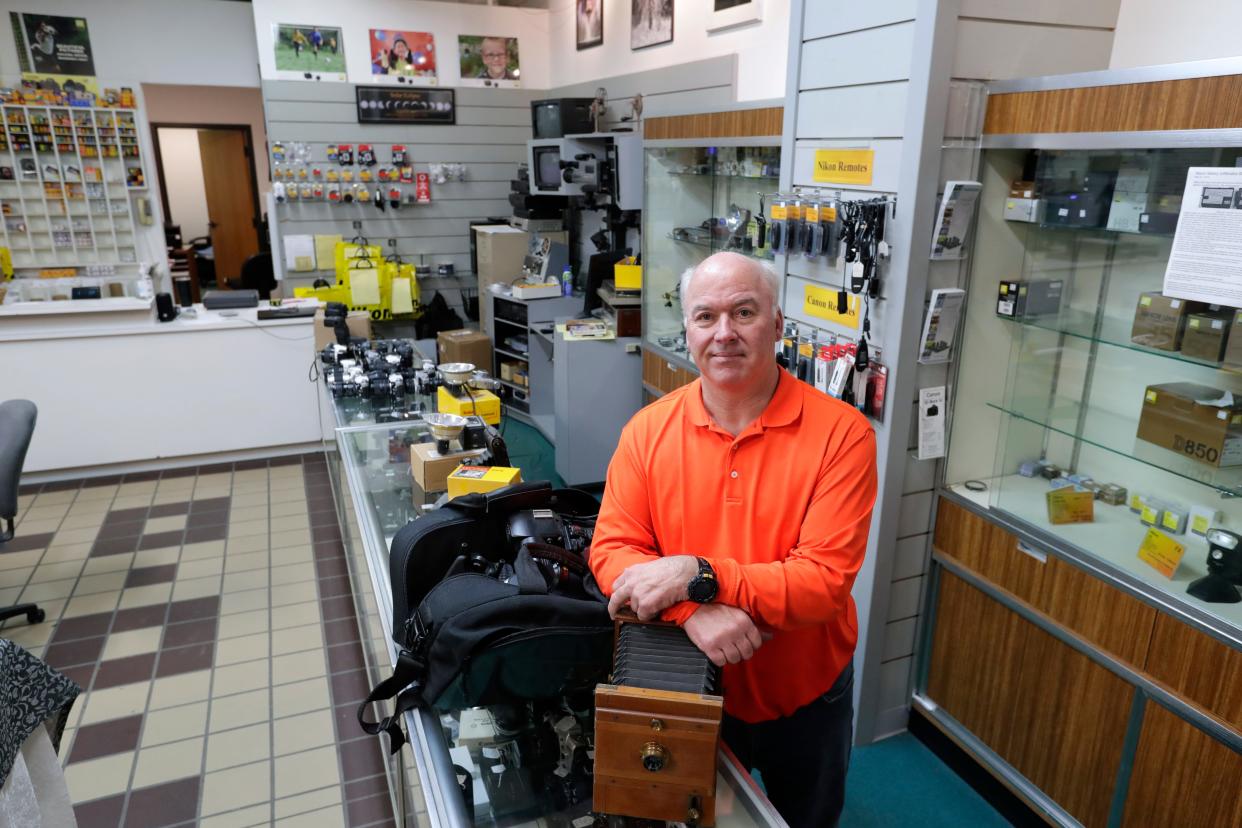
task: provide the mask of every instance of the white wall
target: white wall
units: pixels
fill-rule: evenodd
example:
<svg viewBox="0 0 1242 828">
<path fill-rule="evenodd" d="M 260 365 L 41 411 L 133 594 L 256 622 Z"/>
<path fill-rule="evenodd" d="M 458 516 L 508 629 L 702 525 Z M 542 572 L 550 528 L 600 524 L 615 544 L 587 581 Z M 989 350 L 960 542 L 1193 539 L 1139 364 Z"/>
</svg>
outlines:
<svg viewBox="0 0 1242 828">
<path fill-rule="evenodd" d="M 0 49 L 0 75 L 13 76 L 19 72 L 13 38 L 7 30 L 7 12 L 16 11 L 36 12 L 67 16 L 82 16 L 87 20 L 96 74 L 103 86 L 137 85 L 143 81 L 176 84 L 258 86 L 257 56 L 249 7 L 244 3 L 219 0 L 55 0 L 10 0 L 0 3 L 0 11 L 5 12 L 5 32 Z"/>
<path fill-rule="evenodd" d="M 1172 4 L 1164 0 L 1122 0 L 1115 35 L 1109 68 L 1123 68 L 1238 56 L 1242 51 L 1237 35 L 1242 29 L 1242 4 L 1236 0 L 1180 0 Z"/>
<path fill-rule="evenodd" d="M 198 137 L 198 130 L 181 128 L 159 128 L 157 132 L 160 145 L 164 182 L 168 198 L 170 215 L 168 220 L 181 226 L 182 238 L 186 240 L 207 234 L 208 215 L 204 181 Z"/>
<path fill-rule="evenodd" d="M 253 0 L 252 38 L 259 44 L 258 53 L 261 74 L 264 79 L 276 79 L 272 26 L 277 23 L 334 26 L 342 29 L 349 82 L 364 84 L 372 82 L 368 29 L 375 28 L 431 32 L 435 37 L 439 86 L 455 86 L 459 78 L 457 36 L 487 34 L 518 37 L 523 87 L 550 88 L 548 49 L 548 12 L 544 10 L 470 5 L 412 0 L 366 0 L 363 10 L 356 4 L 339 0 Z"/>
<path fill-rule="evenodd" d="M 550 0 L 549 25 L 552 87 L 562 86 L 594 79 L 667 67 L 702 59 L 737 53 L 738 57 L 737 100 L 759 100 L 785 97 L 790 0 L 763 0 L 762 21 L 715 33 L 706 32 L 708 0 L 677 0 L 675 4 L 674 39 L 671 43 L 634 51 L 630 49 L 631 0 L 604 0 L 604 44 L 578 52 L 575 45 L 574 0 Z"/>
</svg>

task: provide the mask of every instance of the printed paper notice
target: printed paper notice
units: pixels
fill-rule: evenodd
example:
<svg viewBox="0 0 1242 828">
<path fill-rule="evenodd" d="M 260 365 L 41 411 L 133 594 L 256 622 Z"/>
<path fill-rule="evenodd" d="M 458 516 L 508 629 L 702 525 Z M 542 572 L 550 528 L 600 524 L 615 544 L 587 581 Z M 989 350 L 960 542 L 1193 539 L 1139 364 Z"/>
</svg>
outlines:
<svg viewBox="0 0 1242 828">
<path fill-rule="evenodd" d="M 1192 167 L 1188 171 L 1181 211 L 1164 280 L 1163 293 L 1170 297 L 1242 308 L 1242 168 Z"/>
<path fill-rule="evenodd" d="M 379 305 L 381 300 L 378 273 L 376 269 L 357 269 L 350 272 L 351 306 L 355 307 Z"/>
<path fill-rule="evenodd" d="M 951 259 L 961 259 L 965 257 L 976 204 L 981 190 L 981 183 L 972 181 L 950 181 L 946 183 L 938 214 L 930 258 L 934 260 Z"/>
<path fill-rule="evenodd" d="M 308 235 L 292 235 L 284 237 L 285 257 L 285 265 L 288 270 L 299 272 L 313 271 L 316 267 L 315 249 L 312 236 Z"/>
<path fill-rule="evenodd" d="M 918 460 L 925 460 L 943 457 L 945 450 L 945 386 L 919 389 L 919 411 Z"/>
</svg>

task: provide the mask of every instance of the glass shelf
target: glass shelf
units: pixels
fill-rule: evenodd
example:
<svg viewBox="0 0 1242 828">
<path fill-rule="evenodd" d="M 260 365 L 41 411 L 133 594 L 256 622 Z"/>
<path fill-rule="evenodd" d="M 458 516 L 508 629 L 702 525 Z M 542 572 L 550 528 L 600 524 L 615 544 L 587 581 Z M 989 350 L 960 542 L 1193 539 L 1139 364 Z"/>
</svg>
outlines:
<svg viewBox="0 0 1242 828">
<path fill-rule="evenodd" d="M 1129 337 L 1133 321 L 1106 317 L 1101 318 L 1098 334 L 1095 329 L 1096 314 L 1082 311 L 1066 310 L 1055 316 L 1036 317 L 1017 320 L 1001 317 L 1005 321 L 1062 334 L 1086 341 L 1122 348 L 1152 356 L 1205 367 L 1218 369 L 1222 367 L 1220 362 L 1187 356 L 1178 351 L 1169 351 L 1147 347 L 1133 342 Z"/>
<path fill-rule="evenodd" d="M 762 261 L 772 261 L 775 256 L 768 256 L 760 255 L 740 249 L 724 247 L 702 239 L 679 237 L 671 233 L 667 236 L 670 240 L 703 248 L 712 250 L 714 252 L 732 252 Z M 678 228 L 682 230 L 692 230 L 697 228 Z"/>
</svg>

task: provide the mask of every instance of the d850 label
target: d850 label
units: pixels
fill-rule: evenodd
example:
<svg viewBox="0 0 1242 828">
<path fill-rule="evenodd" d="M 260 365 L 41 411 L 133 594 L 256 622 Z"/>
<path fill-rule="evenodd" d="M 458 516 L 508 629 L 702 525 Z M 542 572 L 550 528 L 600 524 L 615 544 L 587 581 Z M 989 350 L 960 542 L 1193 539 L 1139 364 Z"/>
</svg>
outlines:
<svg viewBox="0 0 1242 828">
<path fill-rule="evenodd" d="M 1180 435 L 1174 435 L 1174 449 L 1195 458 L 1211 463 L 1216 463 L 1219 459 L 1219 449 L 1203 443 L 1186 439 Z"/>
</svg>

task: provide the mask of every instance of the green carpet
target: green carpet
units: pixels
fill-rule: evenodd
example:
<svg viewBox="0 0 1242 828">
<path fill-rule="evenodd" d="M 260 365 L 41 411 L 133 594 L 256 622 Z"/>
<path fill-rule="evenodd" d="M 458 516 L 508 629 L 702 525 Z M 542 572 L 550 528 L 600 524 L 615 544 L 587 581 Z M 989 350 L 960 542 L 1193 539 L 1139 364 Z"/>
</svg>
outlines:
<svg viewBox="0 0 1242 828">
<path fill-rule="evenodd" d="M 502 421 L 500 430 L 508 448 L 511 464 L 521 469 L 523 481 L 550 480 L 555 487 L 564 487 L 564 482 L 555 471 L 555 452 L 551 444 L 533 427 L 521 422 L 514 418 L 506 416 Z"/>
<path fill-rule="evenodd" d="M 883 828 L 916 825 L 926 828 L 1009 826 L 1008 822 L 968 785 L 910 733 L 903 733 L 880 742 L 853 749 L 847 779 L 845 810 L 840 823 L 843 828 Z"/>
</svg>

